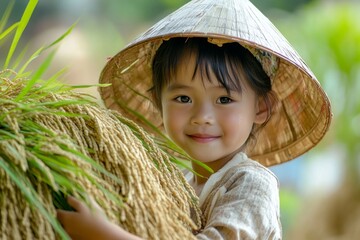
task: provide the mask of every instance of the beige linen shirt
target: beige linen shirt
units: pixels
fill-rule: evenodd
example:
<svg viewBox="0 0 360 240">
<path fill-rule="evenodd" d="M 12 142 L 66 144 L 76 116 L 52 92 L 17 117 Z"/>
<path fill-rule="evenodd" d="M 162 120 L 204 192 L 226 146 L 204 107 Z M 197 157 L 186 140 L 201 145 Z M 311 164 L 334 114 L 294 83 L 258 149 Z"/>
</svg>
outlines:
<svg viewBox="0 0 360 240">
<path fill-rule="evenodd" d="M 261 240 L 270 239 L 282 239 L 282 232 L 279 214 L 279 185 L 276 176 L 269 170 L 260 164 L 250 159 L 243 153 L 238 153 L 236 156 L 217 172 L 211 175 L 201 191 L 199 198 L 200 206 L 204 217 L 203 230 L 196 237 L 203 240 L 209 239 L 213 240 L 228 239 L 232 240 L 243 239 L 257 239 Z M 189 172 L 184 175 L 189 182 L 195 177 Z"/>
</svg>

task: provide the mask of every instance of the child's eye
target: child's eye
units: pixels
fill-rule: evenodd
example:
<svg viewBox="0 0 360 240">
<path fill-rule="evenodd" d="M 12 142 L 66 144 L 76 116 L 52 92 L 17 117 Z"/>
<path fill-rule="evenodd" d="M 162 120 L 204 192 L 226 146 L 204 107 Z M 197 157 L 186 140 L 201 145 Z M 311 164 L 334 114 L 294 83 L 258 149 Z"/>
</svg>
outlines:
<svg viewBox="0 0 360 240">
<path fill-rule="evenodd" d="M 218 97 L 217 103 L 223 104 L 227 104 L 232 102 L 233 100 L 231 98 L 227 97 L 220 97 L 219 99 Z"/>
<path fill-rule="evenodd" d="M 191 101 L 190 97 L 186 96 L 179 96 L 174 99 L 177 101 L 183 103 L 191 103 Z"/>
</svg>

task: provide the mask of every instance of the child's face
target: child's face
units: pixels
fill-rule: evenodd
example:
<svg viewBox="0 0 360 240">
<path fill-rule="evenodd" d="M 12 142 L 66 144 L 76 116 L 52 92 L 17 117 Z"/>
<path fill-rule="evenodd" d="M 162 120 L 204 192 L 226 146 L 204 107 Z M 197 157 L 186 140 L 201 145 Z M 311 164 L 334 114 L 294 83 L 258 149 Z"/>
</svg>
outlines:
<svg viewBox="0 0 360 240">
<path fill-rule="evenodd" d="M 218 161 L 224 161 L 232 156 L 243 146 L 252 130 L 253 124 L 259 122 L 257 116 L 258 102 L 257 97 L 253 90 L 247 85 L 246 81 L 242 84 L 243 88 L 242 92 L 232 91 L 228 94 L 225 88 L 220 85 L 211 71 L 210 76 L 210 81 L 202 78 L 198 71 L 193 78 L 195 62 L 195 56 L 189 56 L 181 61 L 174 76 L 169 85 L 165 86 L 162 90 L 161 96 L 163 120 L 165 129 L 171 139 L 181 147 L 192 157 L 202 162 L 207 163 Z"/>
</svg>

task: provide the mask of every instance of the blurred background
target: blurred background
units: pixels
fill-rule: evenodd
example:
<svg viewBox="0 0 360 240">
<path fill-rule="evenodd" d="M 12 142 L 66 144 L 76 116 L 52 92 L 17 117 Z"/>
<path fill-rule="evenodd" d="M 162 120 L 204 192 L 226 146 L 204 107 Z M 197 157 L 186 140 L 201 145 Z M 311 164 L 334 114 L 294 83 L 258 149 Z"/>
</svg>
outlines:
<svg viewBox="0 0 360 240">
<path fill-rule="evenodd" d="M 299 158 L 271 169 L 279 178 L 281 186 L 281 220 L 283 225 L 284 239 L 294 240 L 313 239 L 360 239 L 360 72 L 360 2 L 356 0 L 352 1 L 336 0 L 253 0 L 252 2 L 275 24 L 299 53 L 315 74 L 328 94 L 331 101 L 334 117 L 329 131 L 321 143 L 313 149 Z M 75 29 L 59 45 L 49 74 L 65 67 L 67 71 L 62 78 L 68 84 L 96 84 L 100 73 L 108 58 L 114 55 L 138 35 L 170 12 L 187 2 L 187 0 L 65 0 L 40 0 L 18 49 L 26 48 L 29 54 L 59 38 L 76 21 Z M 0 0 L 0 18 L 11 1 L 14 5 L 8 25 L 12 24 L 20 19 L 28 1 L 24 0 Z M 7 44 L 0 44 L 0 56 L 6 56 L 8 49 Z M 99 98 L 96 88 L 86 89 L 91 94 Z M 5 60 L 0 57 L 0 64 Z"/>
</svg>

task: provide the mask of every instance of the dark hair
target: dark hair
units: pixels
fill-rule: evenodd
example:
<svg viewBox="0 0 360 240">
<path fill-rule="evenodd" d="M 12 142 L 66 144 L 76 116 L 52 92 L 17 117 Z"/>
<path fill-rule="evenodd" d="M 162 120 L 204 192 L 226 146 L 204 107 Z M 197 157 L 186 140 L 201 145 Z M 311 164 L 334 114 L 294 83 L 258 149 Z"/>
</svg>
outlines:
<svg viewBox="0 0 360 240">
<path fill-rule="evenodd" d="M 194 76 L 199 69 L 201 74 L 206 76 L 210 82 L 209 74 L 211 69 L 215 75 L 219 83 L 229 92 L 233 89 L 241 92 L 243 78 L 256 94 L 263 97 L 268 107 L 268 120 L 271 115 L 272 109 L 271 102 L 273 95 L 271 89 L 271 82 L 269 77 L 264 71 L 261 65 L 253 55 L 245 48 L 238 43 L 227 43 L 220 46 L 207 42 L 207 38 L 183 38 L 179 37 L 164 41 L 155 54 L 152 65 L 152 71 L 153 87 L 149 90 L 152 92 L 154 103 L 161 112 L 161 92 L 164 86 L 168 85 L 171 78 L 176 72 L 179 63 L 184 55 L 191 53 L 196 55 L 196 64 L 194 72 Z"/>
</svg>

